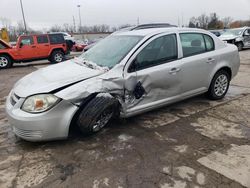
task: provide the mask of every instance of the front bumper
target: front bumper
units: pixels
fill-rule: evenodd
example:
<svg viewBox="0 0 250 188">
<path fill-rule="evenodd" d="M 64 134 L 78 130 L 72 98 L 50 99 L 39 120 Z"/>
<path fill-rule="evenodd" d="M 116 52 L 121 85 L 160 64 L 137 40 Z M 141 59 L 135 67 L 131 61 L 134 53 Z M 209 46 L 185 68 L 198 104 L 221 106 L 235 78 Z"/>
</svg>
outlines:
<svg viewBox="0 0 250 188">
<path fill-rule="evenodd" d="M 42 141 L 53 140 L 64 139 L 68 137 L 69 127 L 72 119 L 75 113 L 78 109 L 78 107 L 67 101 L 63 100 L 51 109 L 48 111 L 41 113 L 33 114 L 25 112 L 20 109 L 21 106 L 24 101 L 24 98 L 20 98 L 12 93 L 7 97 L 6 106 L 6 111 L 8 120 L 12 127 L 13 132 L 19 137 L 25 140 L 30 141 Z"/>
</svg>

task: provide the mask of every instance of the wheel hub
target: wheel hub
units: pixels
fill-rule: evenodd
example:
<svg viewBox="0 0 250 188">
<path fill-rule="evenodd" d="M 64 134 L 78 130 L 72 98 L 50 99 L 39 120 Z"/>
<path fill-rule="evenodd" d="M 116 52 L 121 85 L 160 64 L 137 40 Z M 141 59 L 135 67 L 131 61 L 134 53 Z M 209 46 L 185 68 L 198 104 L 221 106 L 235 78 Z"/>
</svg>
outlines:
<svg viewBox="0 0 250 188">
<path fill-rule="evenodd" d="M 112 117 L 113 116 L 113 112 L 112 108 L 105 110 L 99 117 L 95 124 L 93 126 L 93 131 L 96 132 L 97 132 L 105 126 Z"/>
<path fill-rule="evenodd" d="M 215 82 L 214 89 L 216 95 L 218 96 L 222 96 L 227 91 L 228 85 L 228 80 L 226 75 L 220 75 L 216 80 Z"/>
<path fill-rule="evenodd" d="M 6 67 L 8 63 L 8 62 L 7 58 L 4 57 L 0 57 L 0 67 Z"/>
<path fill-rule="evenodd" d="M 62 55 L 63 54 L 56 54 L 55 57 L 55 61 L 57 62 L 61 62 L 63 58 Z"/>
</svg>

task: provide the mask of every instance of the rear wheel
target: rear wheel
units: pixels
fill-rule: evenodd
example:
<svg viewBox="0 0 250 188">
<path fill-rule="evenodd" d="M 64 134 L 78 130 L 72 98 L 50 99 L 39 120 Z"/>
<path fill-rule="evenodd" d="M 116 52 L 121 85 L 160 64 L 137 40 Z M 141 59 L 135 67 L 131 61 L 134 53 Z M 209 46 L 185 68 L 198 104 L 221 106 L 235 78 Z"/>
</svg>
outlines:
<svg viewBox="0 0 250 188">
<path fill-rule="evenodd" d="M 77 124 L 83 134 L 88 135 L 93 134 L 99 131 L 106 126 L 109 121 L 113 116 L 118 105 L 117 101 L 113 98 L 105 97 L 101 96 L 97 96 L 97 97 L 90 101 L 86 106 L 80 113 L 77 122 Z"/>
<path fill-rule="evenodd" d="M 12 62 L 10 57 L 6 55 L 0 55 L 0 69 L 9 68 L 12 66 Z"/>
<path fill-rule="evenodd" d="M 58 50 L 57 50 L 53 52 L 52 51 L 51 58 L 50 56 L 49 61 L 51 61 L 53 63 L 59 63 L 63 61 L 64 61 L 65 57 L 64 53 L 62 51 Z"/>
<path fill-rule="evenodd" d="M 230 83 L 230 77 L 227 71 L 223 70 L 221 70 L 216 73 L 212 81 L 208 92 L 207 93 L 208 97 L 213 100 L 218 100 L 224 98 L 228 90 Z"/>
</svg>

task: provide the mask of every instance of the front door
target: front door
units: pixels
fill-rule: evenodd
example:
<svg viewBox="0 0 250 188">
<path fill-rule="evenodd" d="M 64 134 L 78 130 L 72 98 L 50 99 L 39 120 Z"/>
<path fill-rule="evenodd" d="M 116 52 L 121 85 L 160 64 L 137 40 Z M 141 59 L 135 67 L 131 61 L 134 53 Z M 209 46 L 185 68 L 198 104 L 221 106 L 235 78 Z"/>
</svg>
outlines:
<svg viewBox="0 0 250 188">
<path fill-rule="evenodd" d="M 17 49 L 19 57 L 24 60 L 31 59 L 38 57 L 38 54 L 36 48 L 36 44 L 35 46 L 33 36 L 23 36 L 20 38 L 19 45 L 18 47 L 17 45 L 18 51 Z"/>
<path fill-rule="evenodd" d="M 159 36 L 154 37 L 144 44 L 133 56 L 128 64 L 127 69 L 125 68 L 124 76 L 125 78 L 125 92 L 126 116 L 128 116 L 143 112 L 163 105 L 176 99 L 181 91 L 181 82 L 182 78 L 181 73 L 181 60 L 178 60 L 178 50 L 177 39 L 176 34 L 163 34 Z"/>
</svg>

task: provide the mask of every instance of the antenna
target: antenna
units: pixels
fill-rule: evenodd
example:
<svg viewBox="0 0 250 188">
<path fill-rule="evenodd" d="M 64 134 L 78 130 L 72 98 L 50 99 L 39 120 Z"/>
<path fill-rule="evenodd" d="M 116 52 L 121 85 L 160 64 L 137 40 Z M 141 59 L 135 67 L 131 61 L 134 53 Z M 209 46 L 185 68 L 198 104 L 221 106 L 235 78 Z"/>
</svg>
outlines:
<svg viewBox="0 0 250 188">
<path fill-rule="evenodd" d="M 184 17 L 182 12 L 182 27 L 184 27 Z"/>
<path fill-rule="evenodd" d="M 140 19 L 141 18 L 137 17 L 137 25 L 140 25 Z"/>
</svg>

